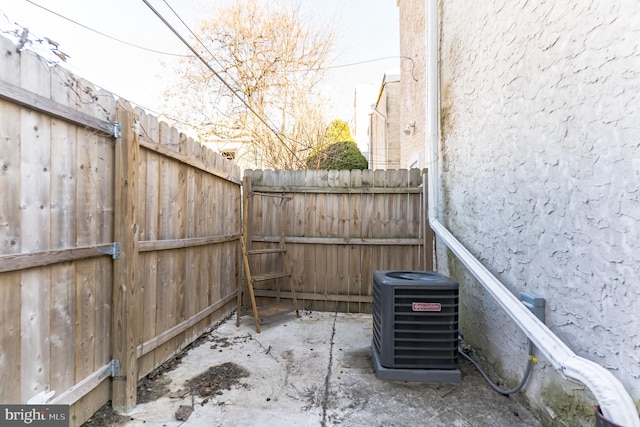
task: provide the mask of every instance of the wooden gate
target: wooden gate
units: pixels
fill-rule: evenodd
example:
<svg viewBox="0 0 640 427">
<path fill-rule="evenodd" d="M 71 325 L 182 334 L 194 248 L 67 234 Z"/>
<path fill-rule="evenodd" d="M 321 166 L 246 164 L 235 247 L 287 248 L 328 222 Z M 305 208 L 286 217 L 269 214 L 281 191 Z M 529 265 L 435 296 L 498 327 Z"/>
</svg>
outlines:
<svg viewBox="0 0 640 427">
<path fill-rule="evenodd" d="M 423 174 L 417 169 L 410 170 L 296 171 L 245 170 L 245 178 L 251 181 L 252 191 L 286 195 L 293 198 L 286 205 L 285 239 L 292 264 L 297 295 L 303 307 L 309 309 L 348 312 L 371 313 L 373 271 L 383 269 L 432 269 L 433 236 L 429 227 L 425 227 Z M 250 203 L 249 224 L 252 248 L 258 249 L 267 242 L 277 242 L 279 238 L 281 204 L 275 198 L 251 198 Z M 256 288 L 256 295 L 265 298 L 275 297 L 272 287 Z M 260 270 L 269 271 L 274 268 L 275 259 L 265 258 Z"/>
<path fill-rule="evenodd" d="M 24 403 L 40 393 L 55 392 L 50 403 L 70 404 L 73 425 L 81 424 L 111 398 L 117 409 L 128 410 L 135 406 L 137 380 L 164 362 L 233 310 L 240 273 L 239 263 L 241 183 L 238 167 L 165 124 L 107 93 L 26 51 L 18 53 L 11 42 L 0 37 L 3 59 L 0 63 L 0 307 L 0 403 Z"/>
</svg>

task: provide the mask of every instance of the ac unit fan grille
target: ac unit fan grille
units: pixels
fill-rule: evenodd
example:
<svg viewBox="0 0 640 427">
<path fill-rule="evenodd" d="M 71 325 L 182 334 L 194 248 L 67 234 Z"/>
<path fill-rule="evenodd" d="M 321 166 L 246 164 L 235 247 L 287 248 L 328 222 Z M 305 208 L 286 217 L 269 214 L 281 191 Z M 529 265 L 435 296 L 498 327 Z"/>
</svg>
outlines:
<svg viewBox="0 0 640 427">
<path fill-rule="evenodd" d="M 415 289 L 395 288 L 394 292 L 393 341 L 393 353 L 394 367 L 399 368 L 454 369 L 458 367 L 458 290 L 426 289 Z M 412 306 L 415 302 L 438 304 L 439 311 L 414 311 Z"/>
</svg>

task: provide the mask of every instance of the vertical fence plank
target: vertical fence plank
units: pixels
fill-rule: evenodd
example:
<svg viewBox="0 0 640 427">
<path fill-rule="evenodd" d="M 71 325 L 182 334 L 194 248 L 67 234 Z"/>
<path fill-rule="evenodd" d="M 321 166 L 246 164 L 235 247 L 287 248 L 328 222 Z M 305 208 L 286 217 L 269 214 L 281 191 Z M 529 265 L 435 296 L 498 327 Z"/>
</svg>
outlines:
<svg viewBox="0 0 640 427">
<path fill-rule="evenodd" d="M 140 162 L 141 166 L 139 180 L 138 197 L 139 203 L 137 209 L 141 224 L 141 240 L 158 240 L 159 197 L 160 189 L 159 171 L 160 155 L 150 150 L 140 148 Z M 157 285 L 158 281 L 158 255 L 156 251 L 142 253 L 141 255 L 138 272 L 142 286 L 138 295 L 142 318 L 138 323 L 142 325 L 142 332 L 138 339 L 140 344 L 156 336 Z M 140 134 L 154 141 L 159 141 L 159 124 L 155 117 L 144 114 L 139 117 Z M 139 363 L 140 375 L 145 375 L 154 369 L 156 365 L 155 358 L 155 351 L 143 356 Z"/>
<path fill-rule="evenodd" d="M 282 216 L 281 207 L 284 203 L 282 199 L 266 197 L 259 197 L 262 203 L 263 210 L 262 214 L 264 223 L 263 236 L 279 236 L 282 220 Z M 277 271 L 280 269 L 276 264 L 278 257 L 274 254 L 257 257 L 263 262 L 263 267 L 260 271 Z M 272 186 L 277 185 L 277 176 L 273 170 L 265 170 L 263 177 L 263 185 L 267 185 Z M 274 286 L 281 286 L 283 279 L 276 279 Z M 263 288 L 270 288 L 269 282 L 262 282 Z M 264 243 L 263 246 L 267 247 L 271 245 Z"/>
<path fill-rule="evenodd" d="M 350 269 L 350 253 L 353 245 L 337 245 L 337 274 L 336 293 L 351 295 L 352 291 L 352 287 Z M 337 205 L 334 211 L 337 215 L 337 237 L 344 238 L 348 238 L 350 234 L 351 217 L 352 213 L 350 212 L 351 202 L 351 195 L 347 193 L 336 194 L 337 201 Z M 350 188 L 350 171 L 344 170 L 339 173 L 338 184 L 340 188 Z M 349 302 L 336 304 L 336 310 L 342 312 L 349 312 Z"/>
<path fill-rule="evenodd" d="M 218 289 L 220 289 L 220 299 L 232 292 L 233 288 L 232 266 L 233 262 L 232 253 L 232 246 L 228 243 L 216 245 L 220 247 L 220 261 L 221 259 L 219 284 Z M 220 213 L 220 235 L 227 234 L 232 223 L 230 206 L 234 205 L 228 196 L 227 196 L 221 198 Z M 221 193 L 231 195 L 231 193 L 226 193 L 227 186 L 224 181 L 218 180 Z M 219 159 L 222 170 L 228 161 L 220 156 L 216 152 L 216 155 Z"/>
<path fill-rule="evenodd" d="M 304 266 L 302 276 L 302 292 L 314 293 L 316 286 L 316 265 L 315 261 L 316 255 L 316 245 L 303 245 L 303 255 L 302 262 Z M 304 216 L 304 227 L 303 236 L 311 237 L 315 236 L 315 223 L 316 213 L 315 194 L 301 193 L 296 196 L 301 199 L 300 210 L 305 210 L 300 214 Z M 317 172 L 313 170 L 308 170 L 305 175 L 303 185 L 315 185 Z M 315 302 L 312 300 L 305 303 L 305 308 L 312 310 L 315 306 Z"/>
<path fill-rule="evenodd" d="M 192 184 L 193 188 L 189 193 L 189 198 L 193 192 L 194 201 L 198 201 L 193 205 L 193 230 L 194 236 L 207 236 L 206 226 L 208 210 L 209 190 L 208 185 L 210 177 L 196 172 Z M 209 250 L 207 247 L 200 247 L 194 254 L 194 261 L 197 266 L 193 279 L 195 282 L 191 293 L 194 299 L 193 304 L 193 311 L 198 312 L 205 308 L 208 302 L 207 289 L 209 285 L 208 279 L 208 264 L 210 261 L 208 256 Z M 204 146 L 199 149 L 198 159 L 204 158 Z"/>
<path fill-rule="evenodd" d="M 325 245 L 326 267 L 326 285 L 325 289 L 327 294 L 338 294 L 343 292 L 341 290 L 342 284 L 339 277 L 338 268 L 338 256 L 340 252 L 340 245 Z M 327 193 L 325 197 L 326 203 L 326 237 L 332 238 L 339 237 L 340 229 L 340 219 L 339 194 Z M 340 173 L 336 170 L 330 170 L 327 174 L 327 187 L 332 190 L 339 187 L 339 179 Z M 330 311 L 336 311 L 338 307 L 338 302 L 327 302 L 325 310 Z"/>
<path fill-rule="evenodd" d="M 21 249 L 20 244 L 20 216 L 19 212 L 20 200 L 20 158 L 22 149 L 20 138 L 21 108 L 4 100 L 0 100 L 0 108 L 2 112 L 0 116 L 0 192 L 1 196 L 0 201 L 0 254 L 20 253 Z M 4 55 L 0 65 L 0 78 L 14 85 L 20 85 L 20 55 Z M 16 47 L 7 39 L 0 37 L 1 52 L 13 52 Z"/>
<path fill-rule="evenodd" d="M 212 286 L 212 275 L 213 265 L 216 261 L 213 257 L 213 253 L 211 248 L 207 246 L 202 248 L 201 253 L 201 265 L 198 277 L 199 283 L 195 291 L 198 300 L 196 306 L 198 311 L 202 310 L 210 303 L 211 299 L 210 290 Z M 201 218 L 199 228 L 204 235 L 212 235 L 214 227 L 212 215 L 213 210 L 211 201 L 214 197 L 214 189 L 213 185 L 214 177 L 210 176 L 203 176 L 199 197 L 202 199 L 199 207 Z M 203 153 L 203 159 L 207 154 Z"/>
<path fill-rule="evenodd" d="M 291 249 L 291 255 L 290 259 L 292 263 L 294 277 L 294 282 L 297 292 L 302 292 L 304 288 L 304 284 L 308 281 L 308 267 L 305 261 L 305 245 L 301 244 L 295 244 L 286 246 Z M 292 193 L 293 198 L 290 202 L 292 210 L 292 218 L 291 229 L 288 235 L 299 237 L 305 236 L 305 195 L 298 193 Z M 304 170 L 294 171 L 292 186 L 296 187 L 300 187 L 304 186 L 305 176 L 307 172 Z M 305 303 L 304 300 L 300 300 L 300 308 L 304 308 Z"/>
<path fill-rule="evenodd" d="M 351 245 L 349 251 L 349 271 L 350 295 L 362 296 L 362 247 L 358 245 Z M 363 195 L 357 194 L 351 194 L 349 197 L 350 224 L 348 238 L 361 238 L 362 234 L 361 201 Z M 352 170 L 350 176 L 350 187 L 355 190 L 362 186 L 362 170 Z M 349 303 L 349 312 L 361 312 L 362 308 L 362 303 Z"/>
<path fill-rule="evenodd" d="M 98 162 L 98 146 L 100 137 L 90 130 L 76 127 L 78 144 L 76 151 L 77 158 L 76 163 L 77 168 L 76 173 L 76 206 L 77 228 L 76 232 L 78 245 L 94 245 L 98 243 L 99 218 L 96 212 L 96 207 L 99 203 L 98 198 L 99 191 L 98 184 L 99 179 L 97 174 Z M 95 88 L 89 82 L 82 80 L 77 80 L 77 90 L 80 96 L 79 103 L 81 111 L 92 115 L 94 111 L 94 102 L 92 92 Z"/>
<path fill-rule="evenodd" d="M 407 226 L 406 211 L 406 205 L 408 194 L 398 194 L 394 193 L 387 195 L 387 205 L 384 214 L 388 221 L 388 236 L 391 237 L 401 238 L 406 237 Z M 388 269 L 405 269 L 406 261 L 410 259 L 410 253 L 411 247 L 407 246 L 395 247 L 391 246 L 387 246 L 382 249 L 387 253 Z M 406 170 L 389 170 L 387 173 L 387 180 L 386 184 L 388 188 L 398 189 L 403 187 L 403 183 L 407 181 L 405 176 Z"/>
<path fill-rule="evenodd" d="M 3 113 L 0 117 L 0 192 L 1 196 L 0 201 L 0 254 L 20 253 L 21 249 L 20 234 L 21 216 L 19 212 L 21 188 L 20 182 L 21 170 L 20 157 L 22 149 L 20 138 L 20 108 L 15 108 L 0 99 L 0 107 Z"/>
<path fill-rule="evenodd" d="M 115 207 L 114 236 L 121 245 L 121 258 L 114 260 L 113 309 L 113 357 L 120 362 L 120 375 L 112 381 L 112 405 L 118 411 L 128 412 L 136 405 L 137 368 L 137 339 L 135 335 L 136 314 L 137 310 L 135 305 L 137 291 L 136 284 L 135 263 L 138 257 L 136 214 L 137 184 L 137 168 L 139 156 L 139 146 L 137 136 L 134 131 L 134 118 L 130 105 L 119 102 L 117 119 L 122 125 L 122 136 L 116 145 L 115 164 L 116 185 L 115 190 Z"/>
<path fill-rule="evenodd" d="M 97 197 L 98 205 L 96 206 L 98 219 L 97 241 L 101 243 L 112 243 L 114 239 L 114 185 L 115 181 L 114 170 L 115 139 L 110 136 L 102 136 L 98 142 L 96 167 L 97 187 L 98 193 Z M 97 368 L 109 362 L 111 355 L 111 299 L 113 292 L 113 261 L 107 257 L 101 257 L 96 260 L 96 281 L 95 344 L 94 367 Z M 110 123 L 115 122 L 116 104 L 115 98 L 111 94 L 104 91 L 98 91 L 95 100 L 96 116 Z"/>
<path fill-rule="evenodd" d="M 407 231 L 409 236 L 414 236 L 418 238 L 422 238 L 422 231 L 420 221 L 422 201 L 420 193 L 408 194 L 407 211 Z M 423 259 L 424 249 L 424 239 L 422 239 L 422 244 L 414 247 L 410 247 L 411 253 L 409 259 L 412 265 L 413 265 L 420 269 L 425 269 L 425 264 Z"/>
<path fill-rule="evenodd" d="M 380 269 L 377 258 L 374 258 L 374 246 L 366 245 L 361 248 L 362 254 L 361 263 L 363 275 L 361 279 L 361 287 L 360 289 L 361 295 L 371 295 L 370 290 L 372 289 L 373 275 L 373 271 Z M 376 236 L 376 230 L 374 226 L 374 200 L 375 202 L 374 194 L 363 193 L 360 198 L 362 218 L 361 225 L 361 234 L 362 238 L 370 238 Z M 374 172 L 371 170 L 366 170 L 362 172 L 362 178 L 361 183 L 364 188 L 369 188 L 374 186 Z"/>
<path fill-rule="evenodd" d="M 236 304 L 236 320 L 238 327 L 239 325 L 241 312 L 239 311 L 242 304 L 242 296 L 241 292 L 242 288 L 242 276 L 241 278 L 242 264 L 241 241 L 239 240 L 233 243 L 234 248 L 235 261 L 234 263 L 235 289 L 237 293 Z M 241 205 L 242 201 L 241 194 L 241 188 L 236 187 L 234 193 L 233 219 L 234 217 L 232 232 L 235 234 L 241 234 L 242 231 L 241 226 Z"/>
<path fill-rule="evenodd" d="M 224 297 L 236 289 L 235 264 L 234 256 L 237 249 L 235 242 L 228 242 L 220 245 L 221 249 L 221 257 L 223 261 L 221 266 L 220 287 L 220 298 Z M 232 185 L 222 180 L 218 180 L 220 184 L 220 191 L 225 195 L 222 199 L 221 210 L 221 218 L 220 222 L 222 235 L 231 234 L 234 232 L 234 223 L 235 201 L 233 197 L 233 192 Z M 229 171 L 230 161 L 216 153 L 216 157 L 218 157 L 223 170 Z"/>
<path fill-rule="evenodd" d="M 173 174 L 175 181 L 172 186 L 174 190 L 172 198 L 175 202 L 172 211 L 174 231 L 173 232 L 173 238 L 180 239 L 186 237 L 187 217 L 187 191 L 186 178 L 188 166 L 185 163 L 175 162 L 172 165 Z M 175 274 L 176 292 L 174 296 L 174 304 L 175 320 L 176 324 L 186 320 L 185 309 L 185 296 L 186 292 L 185 288 L 186 266 L 186 249 L 182 248 L 172 252 L 175 264 Z M 180 146 L 181 147 L 185 145 L 184 140 Z M 177 140 L 182 141 L 181 137 Z"/>
<path fill-rule="evenodd" d="M 175 262 L 172 249 L 158 252 L 158 272 L 157 303 L 155 316 L 156 328 L 156 335 L 163 332 L 176 324 L 176 317 L 174 299 L 176 293 L 175 268 Z M 173 185 L 175 181 L 172 172 L 172 166 L 173 160 L 167 157 L 161 157 L 159 161 L 159 210 L 158 239 L 174 239 L 174 219 L 173 209 L 175 205 Z M 177 147 L 177 131 L 173 130 L 164 121 L 160 125 L 160 144 L 173 149 Z M 168 341 L 156 353 L 156 362 L 163 360 L 176 349 Z"/>
<path fill-rule="evenodd" d="M 50 313 L 50 268 L 39 268 L 23 272 L 21 280 L 22 296 L 20 305 L 22 314 L 21 331 L 30 331 L 22 337 L 21 361 L 20 365 L 22 378 L 21 383 L 22 388 L 21 393 L 23 403 L 37 394 L 50 388 Z"/>
<path fill-rule="evenodd" d="M 422 226 L 422 202 L 421 193 L 408 194 L 407 215 L 407 236 L 415 236 L 422 239 L 422 245 L 412 248 L 412 256 L 411 256 L 413 265 L 417 265 L 419 269 L 426 270 L 423 254 L 424 256 L 424 240 Z M 408 171 L 407 178 L 407 185 L 410 187 L 420 187 L 422 183 L 419 169 L 412 169 Z"/>
<path fill-rule="evenodd" d="M 95 335 L 94 337 L 95 323 L 95 289 L 96 283 L 95 264 L 95 260 L 90 259 L 76 261 L 75 277 L 74 279 L 75 291 L 74 296 L 75 304 L 74 321 L 75 319 L 74 338 L 74 344 L 75 352 L 74 356 L 75 364 L 74 374 L 76 382 L 81 380 L 93 372 L 95 355 L 94 351 Z"/>
<path fill-rule="evenodd" d="M 0 401 L 7 404 L 16 404 L 21 403 L 21 393 L 17 392 L 21 389 L 21 338 L 21 303 L 20 272 L 0 273 L 0 316 L 0 357 L 0 393 Z"/>
<path fill-rule="evenodd" d="M 21 169 L 21 231 L 21 250 L 25 253 L 51 249 L 49 232 L 51 221 L 50 208 L 51 132 L 51 120 L 47 115 L 23 108 L 21 116 L 21 155 L 20 159 Z M 23 271 L 21 279 L 22 287 L 22 330 L 30 332 L 23 335 L 21 352 L 22 388 L 21 393 L 23 402 L 49 388 L 50 350 L 49 342 L 50 330 L 50 266 Z M 50 97 L 50 77 L 48 65 L 33 53 L 25 51 L 21 53 L 21 84 L 23 88 L 46 97 Z"/>
<path fill-rule="evenodd" d="M 21 151 L 20 126 L 21 108 L 0 99 L 0 157 L 0 228 L 0 254 L 21 253 L 20 233 L 21 223 L 20 207 L 21 189 L 20 178 L 21 174 L 20 155 Z M 21 403 L 21 394 L 15 391 L 21 390 L 21 370 L 17 367 L 21 366 L 21 292 L 21 272 L 0 273 L 0 320 L 0 365 L 0 401 L 7 403 Z M 0 65 L 0 78 L 15 85 L 20 85 L 20 55 L 3 55 Z M 4 52 L 14 52 L 15 46 L 8 40 L 0 36 L 0 49 Z"/>
<path fill-rule="evenodd" d="M 327 249 L 326 245 L 317 245 L 315 252 L 315 292 L 319 294 L 323 294 L 327 293 Z M 327 235 L 327 201 L 329 196 L 325 193 L 319 193 L 315 195 L 315 216 L 315 230 L 313 230 L 313 236 L 322 237 Z M 318 170 L 316 173 L 316 185 L 325 189 L 328 185 L 328 171 Z M 323 311 L 327 311 L 327 306 L 326 301 L 316 303 L 316 307 Z"/>
<path fill-rule="evenodd" d="M 76 221 L 75 195 L 76 191 L 76 156 L 69 153 L 75 153 L 77 144 L 76 126 L 59 119 L 52 119 L 51 141 L 52 145 L 51 178 L 51 244 L 54 249 L 74 247 L 76 240 L 76 230 L 74 225 Z M 59 392 L 66 390 L 74 384 L 74 367 L 75 361 L 74 348 L 75 276 L 75 262 L 67 262 L 51 266 L 51 388 Z M 51 99 L 72 108 L 77 106 L 76 83 L 63 68 L 53 67 L 51 74 Z"/>
<path fill-rule="evenodd" d="M 200 237 L 198 226 L 200 217 L 197 203 L 196 202 L 196 192 L 198 188 L 198 180 L 200 176 L 193 168 L 188 168 L 186 172 L 186 197 L 185 201 L 186 205 L 186 238 Z M 201 248 L 187 248 L 185 253 L 186 269 L 185 273 L 186 275 L 185 280 L 188 286 L 192 286 L 197 289 L 201 285 L 198 275 L 198 271 L 200 267 L 199 256 L 201 252 Z M 197 292 L 188 292 L 185 296 L 185 314 L 187 318 L 197 313 Z M 187 145 L 191 158 L 195 158 L 190 140 L 188 140 Z"/>
<path fill-rule="evenodd" d="M 245 239 L 245 250 L 247 251 L 252 249 L 250 238 L 247 236 L 252 236 L 253 230 L 252 225 L 252 221 L 249 220 L 248 212 L 252 212 L 252 201 L 250 195 L 252 188 L 252 171 L 246 171 L 242 183 L 242 225 L 243 239 Z M 246 265 L 243 257 L 243 268 L 242 297 L 242 303 L 243 309 L 251 304 L 249 301 L 249 282 L 248 282 Z"/>
<path fill-rule="evenodd" d="M 136 274 L 139 285 L 135 303 L 139 310 L 138 319 L 136 326 L 137 345 L 141 345 L 154 335 L 147 336 L 145 328 L 149 326 L 148 315 L 149 306 L 155 307 L 155 302 L 148 299 L 147 295 L 148 289 L 151 285 L 149 276 L 156 270 L 157 266 L 156 262 L 151 262 L 150 258 L 155 255 L 155 252 L 141 252 L 139 256 L 139 260 L 136 264 Z M 147 149 L 141 146 L 139 152 L 137 183 L 136 220 L 138 227 L 138 242 L 150 240 L 146 218 L 147 214 L 147 196 L 151 205 L 156 195 L 147 194 L 148 187 L 148 166 L 152 153 Z M 143 110 L 136 108 L 135 113 L 137 119 L 136 130 L 140 138 L 149 137 L 148 116 Z M 138 358 L 138 374 L 139 378 L 150 372 L 153 368 L 153 352 Z M 147 362 L 151 359 L 151 363 Z"/>
<path fill-rule="evenodd" d="M 76 241 L 78 245 L 93 245 L 98 243 L 99 220 L 101 216 L 97 212 L 99 190 L 98 167 L 98 153 L 99 137 L 92 131 L 76 127 L 77 138 L 80 142 L 77 147 L 76 174 L 77 181 L 76 192 Z M 97 260 L 88 259 L 76 263 L 75 293 L 76 305 L 76 322 L 78 326 L 74 331 L 77 364 L 75 370 L 76 381 L 80 380 L 94 371 L 95 363 L 95 329 L 97 266 Z M 92 115 L 95 113 L 93 94 L 96 88 L 90 83 L 83 80 L 77 80 L 77 91 L 80 97 L 78 105 L 81 112 Z"/>
<path fill-rule="evenodd" d="M 390 219 L 387 215 L 388 199 L 392 196 L 388 194 L 375 194 L 373 201 L 373 210 L 372 227 L 375 237 L 380 238 L 385 238 L 390 237 L 389 227 Z M 388 252 L 383 245 L 375 245 L 372 251 L 372 270 L 390 269 L 388 257 Z M 373 174 L 373 185 L 377 188 L 385 188 L 387 185 L 387 171 L 383 170 L 375 170 Z M 372 295 L 372 281 L 367 283 L 367 295 Z"/>
<path fill-rule="evenodd" d="M 407 234 L 421 239 L 421 244 L 413 248 L 412 257 L 412 265 L 419 269 L 426 270 L 426 263 L 424 258 L 425 250 L 425 245 L 422 226 L 422 192 L 418 193 L 409 194 L 407 212 Z M 407 176 L 407 185 L 410 187 L 421 187 L 422 183 L 422 178 L 419 169 L 409 169 Z"/>
<path fill-rule="evenodd" d="M 98 148 L 100 137 L 93 132 L 87 129 L 76 127 L 76 154 L 75 171 L 76 183 L 75 206 L 76 246 L 88 246 L 98 244 L 99 216 L 97 212 L 99 190 L 98 165 Z M 76 361 L 74 373 L 77 382 L 94 372 L 95 362 L 95 335 L 96 305 L 97 259 L 87 259 L 75 262 L 75 311 L 74 346 L 75 352 L 74 357 Z M 81 79 L 76 81 L 76 91 L 78 95 L 78 109 L 85 114 L 95 115 L 94 95 L 95 87 L 90 83 Z"/>
<path fill-rule="evenodd" d="M 229 242 L 223 245 L 225 249 L 224 256 L 226 261 L 225 274 L 222 279 L 222 283 L 227 285 L 222 287 L 222 296 L 227 295 L 237 289 L 236 279 L 237 267 L 236 263 L 240 260 L 235 259 L 235 254 L 239 247 L 236 242 Z M 223 194 L 226 194 L 225 201 L 225 209 L 223 214 L 230 220 L 223 221 L 224 227 L 223 234 L 234 234 L 238 232 L 236 228 L 236 222 L 232 219 L 236 217 L 236 201 L 233 189 L 234 185 L 227 182 L 222 182 Z M 228 174 L 233 166 L 229 160 L 225 159 L 221 157 Z"/>
<path fill-rule="evenodd" d="M 221 283 L 221 265 L 220 258 L 222 255 L 222 245 L 216 245 L 209 248 L 209 255 L 212 261 L 210 269 L 211 277 L 208 283 L 209 304 L 213 303 L 222 297 L 219 284 Z M 224 220 L 222 210 L 224 197 L 213 197 L 211 200 L 211 219 L 212 227 L 211 231 L 213 235 L 219 235 L 222 229 L 222 223 Z M 212 188 L 212 194 L 223 194 L 222 182 L 213 176 L 211 182 Z M 210 157 L 213 165 L 217 165 L 219 160 L 215 154 L 210 150 L 205 150 L 205 155 Z"/>
<path fill-rule="evenodd" d="M 75 281 L 75 268 L 73 262 L 64 262 L 51 268 L 51 336 L 50 340 L 51 350 L 51 389 L 60 393 L 74 385 L 74 368 L 75 364 L 74 343 Z"/>
<path fill-rule="evenodd" d="M 285 216 L 286 220 L 284 228 L 284 236 L 293 235 L 292 233 L 296 219 L 295 214 L 295 203 L 293 199 L 293 194 L 288 191 L 283 194 L 292 199 L 283 200 L 286 215 Z M 292 256 L 295 250 L 294 245 L 287 244 L 287 256 L 289 263 L 287 268 L 292 274 L 292 283 L 295 290 L 299 276 L 299 273 L 294 270 L 293 266 L 294 262 Z M 287 189 L 291 188 L 294 184 L 295 178 L 295 172 L 283 171 L 282 172 L 279 177 L 279 184 L 282 188 Z M 284 280 L 284 291 L 290 291 L 290 286 L 288 280 Z"/>
<path fill-rule="evenodd" d="M 303 281 L 303 292 L 308 293 L 315 293 L 317 286 L 316 277 L 317 273 L 316 254 L 316 245 L 304 245 L 304 260 L 306 280 Z M 304 216 L 305 236 L 313 237 L 316 235 L 317 209 L 316 203 L 318 195 L 314 194 L 304 193 L 302 194 L 305 211 Z M 308 170 L 305 179 L 305 185 L 310 186 L 316 186 L 318 171 L 314 170 Z M 307 309 L 317 309 L 317 303 L 312 300 L 307 303 Z"/>
<path fill-rule="evenodd" d="M 77 143 L 76 134 L 76 126 L 59 119 L 51 119 L 51 142 L 52 146 L 51 155 L 51 246 L 56 249 L 73 247 L 76 243 L 75 216 L 76 166 L 75 147 Z M 64 69 L 56 67 L 52 69 L 51 78 L 51 99 L 70 108 L 75 108 L 77 99 L 75 95 L 75 82 Z"/>
</svg>

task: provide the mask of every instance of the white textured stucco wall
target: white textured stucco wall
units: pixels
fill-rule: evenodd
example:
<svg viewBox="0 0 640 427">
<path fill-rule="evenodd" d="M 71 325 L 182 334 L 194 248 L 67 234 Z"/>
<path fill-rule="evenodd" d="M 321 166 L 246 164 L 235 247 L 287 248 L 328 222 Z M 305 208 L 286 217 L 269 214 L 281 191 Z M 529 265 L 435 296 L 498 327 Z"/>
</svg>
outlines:
<svg viewBox="0 0 640 427">
<path fill-rule="evenodd" d="M 579 355 L 603 365 L 619 378 L 637 402 L 640 398 L 640 6 L 638 0 L 500 1 L 469 2 L 465 0 L 441 0 L 441 102 L 443 189 L 443 217 L 453 233 L 516 294 L 524 290 L 546 297 L 548 326 Z M 525 362 L 525 340 L 491 300 L 449 259 L 450 274 L 465 282 L 463 315 L 468 338 L 497 360 L 508 375 L 517 377 Z M 553 370 L 542 361 L 533 377 L 527 393 L 532 401 L 553 413 L 554 407 L 548 402 Z"/>
<path fill-rule="evenodd" d="M 415 127 L 410 129 L 410 134 L 400 133 L 401 159 L 400 168 L 426 168 L 425 121 L 426 117 L 425 106 L 426 81 L 425 46 L 425 31 L 424 27 L 425 15 L 425 0 L 400 0 L 398 4 L 399 8 L 400 30 L 401 98 L 400 130 L 404 130 L 410 122 L 415 122 Z"/>
</svg>

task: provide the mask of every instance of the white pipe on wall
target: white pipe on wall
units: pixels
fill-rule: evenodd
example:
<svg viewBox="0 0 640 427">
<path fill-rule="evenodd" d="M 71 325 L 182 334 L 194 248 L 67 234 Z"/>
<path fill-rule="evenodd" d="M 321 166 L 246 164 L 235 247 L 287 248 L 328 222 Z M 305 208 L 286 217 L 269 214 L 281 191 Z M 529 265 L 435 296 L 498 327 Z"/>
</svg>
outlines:
<svg viewBox="0 0 640 427">
<path fill-rule="evenodd" d="M 640 427 L 640 422 L 634 402 L 618 379 L 606 369 L 591 361 L 578 356 L 532 313 L 455 238 L 438 219 L 438 199 L 437 192 L 440 185 L 439 168 L 439 79 L 438 0 L 426 0 L 426 65 L 427 85 L 426 122 L 428 151 L 428 219 L 432 229 L 437 235 L 495 299 L 511 318 L 522 330 L 549 362 L 565 377 L 581 382 L 589 388 L 597 400 L 605 417 L 611 421 L 626 427 Z"/>
</svg>

